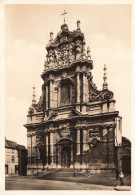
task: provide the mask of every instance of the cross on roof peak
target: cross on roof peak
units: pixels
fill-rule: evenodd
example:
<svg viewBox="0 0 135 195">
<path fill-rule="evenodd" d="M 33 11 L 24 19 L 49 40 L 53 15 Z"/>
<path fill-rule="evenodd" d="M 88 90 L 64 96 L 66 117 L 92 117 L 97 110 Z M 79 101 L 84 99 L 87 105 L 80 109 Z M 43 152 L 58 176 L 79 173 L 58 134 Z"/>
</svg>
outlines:
<svg viewBox="0 0 135 195">
<path fill-rule="evenodd" d="M 65 16 L 67 13 L 64 9 L 64 13 L 60 15 L 64 15 L 64 24 L 65 22 Z"/>
</svg>

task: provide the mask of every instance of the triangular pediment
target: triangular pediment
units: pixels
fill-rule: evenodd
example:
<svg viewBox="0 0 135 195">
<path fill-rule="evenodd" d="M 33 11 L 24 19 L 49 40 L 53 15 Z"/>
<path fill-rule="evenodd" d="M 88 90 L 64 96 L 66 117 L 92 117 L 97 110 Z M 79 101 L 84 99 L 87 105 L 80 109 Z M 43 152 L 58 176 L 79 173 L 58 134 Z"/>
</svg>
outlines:
<svg viewBox="0 0 135 195">
<path fill-rule="evenodd" d="M 74 109 L 67 109 L 69 110 L 64 111 L 66 110 L 60 111 L 56 113 L 55 112 L 49 115 L 45 120 L 46 121 L 57 120 L 71 118 L 78 116 L 82 116 L 82 114 L 76 110 Z"/>
<path fill-rule="evenodd" d="M 82 116 L 82 114 L 78 111 L 74 109 L 72 109 L 72 112 L 73 116 Z"/>
</svg>

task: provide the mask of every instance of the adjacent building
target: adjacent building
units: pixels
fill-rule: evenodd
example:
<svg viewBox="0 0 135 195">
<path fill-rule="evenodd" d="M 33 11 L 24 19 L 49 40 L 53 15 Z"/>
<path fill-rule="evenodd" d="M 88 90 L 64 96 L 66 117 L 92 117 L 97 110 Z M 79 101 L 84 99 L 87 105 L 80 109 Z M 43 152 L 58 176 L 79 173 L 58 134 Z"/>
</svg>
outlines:
<svg viewBox="0 0 135 195">
<path fill-rule="evenodd" d="M 122 146 L 117 146 L 117 163 L 119 171 L 120 169 L 122 170 L 124 174 L 130 174 L 131 172 L 131 144 L 130 139 L 129 141 L 126 137 L 122 137 Z"/>
<path fill-rule="evenodd" d="M 93 67 L 93 62 L 91 58 L 89 46 L 86 49 L 85 35 L 81 32 L 80 21 L 77 21 L 77 29 L 73 31 L 69 30 L 68 25 L 64 22 L 55 38 L 53 38 L 53 32 L 50 33 L 50 39 L 46 47 L 47 53 L 43 73 L 40 75 L 44 83 L 42 86 L 42 94 L 38 103 L 36 103 L 35 96 L 35 88 L 34 88 L 32 104 L 28 110 L 27 123 L 24 125 L 27 129 L 28 165 L 28 172 L 32 172 L 36 171 L 37 163 L 39 168 L 59 168 L 63 167 L 83 169 L 89 168 L 94 173 L 106 172 L 106 170 L 112 172 L 122 168 L 118 163 L 117 147 L 122 147 L 122 118 L 117 110 L 115 110 L 115 101 L 113 92 L 108 89 L 106 66 L 104 64 L 103 88 L 100 90 L 97 89 L 92 73 Z"/>
<path fill-rule="evenodd" d="M 5 139 L 5 174 L 8 175 L 26 175 L 27 173 L 27 150 L 26 150 L 25 146 L 17 144 L 16 142 Z"/>
</svg>

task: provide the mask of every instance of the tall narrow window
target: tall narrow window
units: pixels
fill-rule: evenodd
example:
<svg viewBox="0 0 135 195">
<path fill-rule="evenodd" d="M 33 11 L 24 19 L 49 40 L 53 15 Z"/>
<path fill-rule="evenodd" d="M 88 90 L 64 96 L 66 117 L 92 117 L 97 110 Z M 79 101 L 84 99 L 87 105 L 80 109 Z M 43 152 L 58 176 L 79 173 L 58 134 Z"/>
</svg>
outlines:
<svg viewBox="0 0 135 195">
<path fill-rule="evenodd" d="M 61 86 L 61 105 L 69 104 L 70 102 L 70 84 L 68 83 L 63 83 Z"/>
</svg>

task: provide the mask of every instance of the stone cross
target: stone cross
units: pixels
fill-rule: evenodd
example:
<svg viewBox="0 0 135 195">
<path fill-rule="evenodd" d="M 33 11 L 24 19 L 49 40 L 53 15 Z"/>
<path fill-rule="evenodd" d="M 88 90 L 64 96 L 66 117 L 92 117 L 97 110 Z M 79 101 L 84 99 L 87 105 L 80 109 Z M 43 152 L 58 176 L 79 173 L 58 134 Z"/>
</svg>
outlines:
<svg viewBox="0 0 135 195">
<path fill-rule="evenodd" d="M 67 14 L 67 11 L 66 13 L 64 9 L 64 13 L 60 15 L 64 15 L 64 24 L 65 22 L 65 14 Z"/>
</svg>

